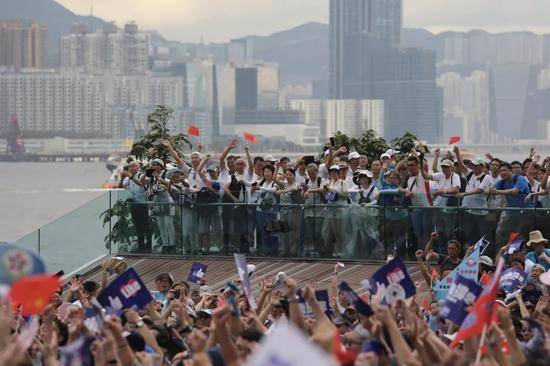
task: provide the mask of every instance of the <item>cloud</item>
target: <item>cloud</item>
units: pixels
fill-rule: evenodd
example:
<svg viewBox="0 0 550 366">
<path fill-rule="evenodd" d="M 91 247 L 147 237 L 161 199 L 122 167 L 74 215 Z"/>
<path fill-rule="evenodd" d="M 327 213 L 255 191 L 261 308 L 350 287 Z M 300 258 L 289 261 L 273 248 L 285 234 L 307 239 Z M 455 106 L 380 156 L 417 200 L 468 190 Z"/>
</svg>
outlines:
<svg viewBox="0 0 550 366">
<path fill-rule="evenodd" d="M 114 20 L 120 25 L 129 20 L 135 20 L 144 28 L 158 30 L 169 39 L 193 41 L 198 41 L 202 36 L 207 41 L 222 42 L 231 38 L 251 34 L 268 34 L 310 21 L 328 22 L 329 0 L 56 0 L 60 3 L 79 14 L 89 14 L 90 6 L 94 5 L 94 14 L 108 20 Z M 439 31 L 446 30 L 463 30 L 478 28 L 494 31 L 527 29 L 544 32 L 549 31 L 550 7 L 547 0 L 404 0 L 404 25 L 410 27 L 421 27 Z"/>
</svg>

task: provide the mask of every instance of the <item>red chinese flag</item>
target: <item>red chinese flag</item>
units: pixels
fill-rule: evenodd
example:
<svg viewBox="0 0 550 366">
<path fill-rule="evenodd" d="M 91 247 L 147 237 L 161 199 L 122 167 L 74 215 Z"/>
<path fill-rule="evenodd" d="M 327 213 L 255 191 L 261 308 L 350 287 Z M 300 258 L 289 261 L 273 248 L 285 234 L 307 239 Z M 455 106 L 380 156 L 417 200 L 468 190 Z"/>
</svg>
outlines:
<svg viewBox="0 0 550 366">
<path fill-rule="evenodd" d="M 453 144 L 460 141 L 461 138 L 458 136 L 451 136 L 449 140 L 449 145 Z"/>
<path fill-rule="evenodd" d="M 244 134 L 243 134 L 245 139 L 253 144 L 258 144 L 258 142 L 257 137 L 252 134 L 248 132 L 244 132 Z"/>
<path fill-rule="evenodd" d="M 511 232 L 508 240 L 508 243 L 511 243 L 516 240 L 516 239 L 519 235 L 520 234 L 516 232 L 512 232 L 512 234 Z"/>
<path fill-rule="evenodd" d="M 498 291 L 500 278 L 504 263 L 504 259 L 500 257 L 495 274 L 490 283 L 481 294 L 464 320 L 462 324 L 450 346 L 454 348 L 462 341 L 482 333 L 484 326 L 489 326 L 493 318 L 495 307 L 495 298 Z"/>
<path fill-rule="evenodd" d="M 436 269 L 432 269 L 431 279 L 432 277 L 432 279 L 436 279 L 438 276 L 438 271 L 437 273 Z"/>
<path fill-rule="evenodd" d="M 198 127 L 194 126 L 189 126 L 188 130 L 188 134 L 192 136 L 197 136 L 197 138 L 200 134 L 200 131 Z"/>
<path fill-rule="evenodd" d="M 486 272 L 484 272 L 480 279 L 480 283 L 484 286 L 490 285 L 489 284 L 491 280 L 491 276 Z"/>
<path fill-rule="evenodd" d="M 9 297 L 14 306 L 21 305 L 22 307 L 22 315 L 26 316 L 38 314 L 47 306 L 53 294 L 58 290 L 60 285 L 59 278 L 51 275 L 33 275 L 22 278 L 12 284 Z"/>
</svg>

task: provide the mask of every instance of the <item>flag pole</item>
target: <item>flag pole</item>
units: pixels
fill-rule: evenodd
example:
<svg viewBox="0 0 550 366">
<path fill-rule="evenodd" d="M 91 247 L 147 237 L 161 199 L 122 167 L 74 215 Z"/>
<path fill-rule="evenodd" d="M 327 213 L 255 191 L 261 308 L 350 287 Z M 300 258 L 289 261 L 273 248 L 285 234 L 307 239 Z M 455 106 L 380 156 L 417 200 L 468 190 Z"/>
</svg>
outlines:
<svg viewBox="0 0 550 366">
<path fill-rule="evenodd" d="M 485 341 L 486 333 L 487 329 L 487 325 L 486 324 L 483 326 L 483 330 L 481 336 L 480 343 L 478 347 L 476 358 L 475 365 L 478 365 L 480 361 L 481 357 L 481 350 Z"/>
</svg>

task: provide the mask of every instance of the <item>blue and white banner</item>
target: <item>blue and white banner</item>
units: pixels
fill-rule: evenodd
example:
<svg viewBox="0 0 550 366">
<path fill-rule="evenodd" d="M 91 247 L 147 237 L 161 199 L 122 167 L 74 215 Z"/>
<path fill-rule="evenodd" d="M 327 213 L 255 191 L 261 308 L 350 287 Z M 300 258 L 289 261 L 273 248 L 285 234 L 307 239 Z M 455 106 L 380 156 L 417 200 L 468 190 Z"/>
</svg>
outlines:
<svg viewBox="0 0 550 366">
<path fill-rule="evenodd" d="M 527 273 L 517 268 L 509 268 L 503 272 L 499 281 L 499 288 L 503 289 L 507 293 L 512 293 L 517 289 L 524 284 L 527 278 Z"/>
<path fill-rule="evenodd" d="M 356 308 L 357 312 L 364 316 L 368 317 L 373 314 L 371 307 L 360 298 L 351 288 L 345 281 L 344 281 L 339 284 L 338 288 L 350 303 Z"/>
<path fill-rule="evenodd" d="M 27 249 L 11 244 L 2 244 L 0 247 L 0 284 L 10 285 L 16 281 L 26 276 L 31 275 L 43 274 L 47 271 L 45 265 L 41 257 L 36 253 Z"/>
<path fill-rule="evenodd" d="M 368 282 L 368 289 L 373 293 L 380 293 L 381 297 L 381 303 L 387 305 L 392 304 L 399 299 L 405 299 L 414 296 L 416 293 L 416 288 L 407 271 L 405 266 L 399 258 L 395 258 L 382 267 L 372 276 Z M 367 284 L 365 280 L 364 287 Z"/>
<path fill-rule="evenodd" d="M 109 313 L 113 311 L 119 313 L 125 308 L 142 309 L 153 300 L 152 296 L 139 276 L 132 267 L 118 277 L 108 286 L 101 292 L 97 298 L 98 301 L 103 307 L 112 309 L 106 311 Z"/>
<path fill-rule="evenodd" d="M 197 285 L 201 286 L 205 284 L 205 277 L 207 269 L 207 265 L 197 262 L 193 262 L 188 276 L 187 281 Z"/>
<path fill-rule="evenodd" d="M 239 254 L 235 253 L 234 256 L 236 265 L 240 280 L 241 280 L 244 292 L 250 306 L 254 310 L 258 309 L 256 303 L 253 293 L 248 271 L 246 258 L 244 254 Z"/>
<path fill-rule="evenodd" d="M 315 290 L 315 297 L 318 302 L 325 313 L 329 310 L 329 301 L 328 290 L 324 289 Z M 309 317 L 313 316 L 313 312 L 311 308 L 307 303 L 302 296 L 302 289 L 297 289 L 296 293 L 298 305 L 299 305 L 305 317 Z"/>
<path fill-rule="evenodd" d="M 467 314 L 466 307 L 473 305 L 482 291 L 482 287 L 475 281 L 464 277 L 460 275 L 457 275 L 447 294 L 445 301 L 442 306 L 439 313 L 444 318 L 452 321 L 456 324 L 460 326 Z"/>
<path fill-rule="evenodd" d="M 512 255 L 520 252 L 522 248 L 523 239 L 521 238 L 516 238 L 515 240 L 508 244 L 509 245 L 508 249 L 506 253 L 509 255 Z"/>
<path fill-rule="evenodd" d="M 458 275 L 474 281 L 478 281 L 479 262 L 480 252 L 482 245 L 476 247 L 477 247 L 467 258 L 463 259 L 461 263 L 450 273 L 445 277 L 439 281 L 435 282 L 434 287 L 435 296 L 436 300 L 444 300 L 447 296 L 447 294 L 455 279 Z"/>
</svg>

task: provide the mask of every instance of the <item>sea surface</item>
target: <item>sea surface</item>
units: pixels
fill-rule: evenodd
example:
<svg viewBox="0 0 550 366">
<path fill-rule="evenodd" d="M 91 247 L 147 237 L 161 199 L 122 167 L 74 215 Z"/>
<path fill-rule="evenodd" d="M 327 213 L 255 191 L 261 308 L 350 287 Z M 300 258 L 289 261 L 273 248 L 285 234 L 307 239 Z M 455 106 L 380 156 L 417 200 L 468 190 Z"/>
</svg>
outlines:
<svg viewBox="0 0 550 366">
<path fill-rule="evenodd" d="M 14 241 L 57 219 L 102 194 L 101 186 L 109 178 L 110 174 L 103 163 L 8 163 L 0 162 L 0 241 Z"/>
</svg>

